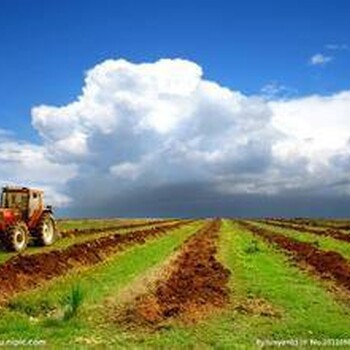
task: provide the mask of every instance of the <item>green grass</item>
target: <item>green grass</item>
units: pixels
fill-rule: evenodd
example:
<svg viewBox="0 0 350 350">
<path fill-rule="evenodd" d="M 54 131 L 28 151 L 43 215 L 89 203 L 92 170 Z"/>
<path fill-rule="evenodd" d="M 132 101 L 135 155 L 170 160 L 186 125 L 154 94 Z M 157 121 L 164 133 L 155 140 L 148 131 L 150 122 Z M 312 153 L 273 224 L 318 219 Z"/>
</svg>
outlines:
<svg viewBox="0 0 350 350">
<path fill-rule="evenodd" d="M 256 339 L 322 338 L 350 338 L 349 310 L 344 305 L 340 305 L 324 288 L 320 283 L 291 265 L 284 254 L 258 240 L 247 232 L 243 232 L 226 220 L 223 225 L 219 245 L 218 259 L 233 272 L 229 283 L 232 303 L 224 310 L 194 325 L 175 324 L 171 327 L 155 333 L 123 333 L 116 328 L 105 333 L 123 347 L 127 344 L 131 347 L 182 348 L 204 348 L 233 349 L 237 348 L 256 349 Z M 262 316 L 258 314 L 247 314 L 239 312 L 236 308 L 253 298 L 261 298 L 276 311 L 279 317 Z"/>
<path fill-rule="evenodd" d="M 130 337 L 127 341 L 142 347 L 181 348 L 252 349 L 257 349 L 256 339 L 291 339 L 350 338 L 350 330 L 349 309 L 339 304 L 325 289 L 320 283 L 290 264 L 286 257 L 283 253 L 255 238 L 248 232 L 244 232 L 235 225 L 225 220 L 222 229 L 218 258 L 232 273 L 229 284 L 232 303 L 223 312 L 192 326 L 176 325 L 168 330 L 163 330 L 155 335 L 149 334 Z M 275 317 L 238 312 L 238 307 L 255 298 L 264 299 L 279 316 Z"/>
<path fill-rule="evenodd" d="M 15 255 L 15 253 L 11 253 L 1 250 L 0 251 L 0 264 L 11 258 L 11 257 Z"/>
<path fill-rule="evenodd" d="M 48 283 L 41 289 L 24 293 L 12 299 L 10 306 L 0 312 L 0 338 L 14 338 L 20 334 L 22 338 L 35 338 L 46 339 L 50 344 L 63 345 L 74 342 L 80 339 L 97 338 L 104 335 L 107 342 L 111 339 L 101 327 L 105 313 L 111 310 L 104 308 L 104 299 L 117 296 L 121 289 L 151 268 L 160 263 L 176 249 L 186 238 L 200 227 L 202 223 L 196 222 L 149 242 L 144 245 L 136 246 L 118 254 L 104 263 L 89 269 L 75 272 Z M 84 297 L 78 316 L 67 320 L 62 317 L 62 300 L 66 300 L 71 293 L 73 286 L 78 283 Z M 114 333 L 116 325 L 112 323 L 108 332 Z"/>
<path fill-rule="evenodd" d="M 350 260 L 350 243 L 348 242 L 341 241 L 331 237 L 323 236 L 306 232 L 302 232 L 291 229 L 283 228 L 278 227 L 258 222 L 250 221 L 250 222 L 259 227 L 266 228 L 274 232 L 279 233 L 284 235 L 298 240 L 304 242 L 312 243 L 316 245 L 319 249 L 327 251 L 334 251 L 339 253 L 345 258 Z"/>
<path fill-rule="evenodd" d="M 115 348 L 150 348 L 237 349 L 256 349 L 256 339 L 301 339 L 350 338 L 350 318 L 349 307 L 341 304 L 335 297 L 327 291 L 321 282 L 292 265 L 284 253 L 228 221 L 224 221 L 219 243 L 218 259 L 232 272 L 229 284 L 231 292 L 231 303 L 223 310 L 193 325 L 175 323 L 154 333 L 140 330 L 126 331 L 109 317 L 114 313 L 107 301 L 113 299 L 117 304 L 119 292 L 156 266 L 158 266 L 193 232 L 200 227 L 198 223 L 177 230 L 168 235 L 149 242 L 145 245 L 135 247 L 115 256 L 105 263 L 84 271 L 76 272 L 52 282 L 40 289 L 20 295 L 12 300 L 11 308 L 4 309 L 0 315 L 0 337 L 14 338 L 21 334 L 21 339 L 32 338 L 46 339 L 51 346 L 71 346 L 75 344 L 101 344 Z M 264 316 L 258 313 L 246 313 L 238 310 L 248 301 L 256 298 L 264 300 L 278 316 Z M 73 290 L 78 283 L 82 296 L 80 301 L 77 313 L 68 320 L 64 320 L 62 305 L 71 305 L 66 300 L 72 300 Z M 53 315 L 60 311 L 58 321 Z"/>
<path fill-rule="evenodd" d="M 79 310 L 80 310 L 83 303 L 84 302 L 85 294 L 81 287 L 80 288 L 80 284 L 74 284 L 72 287 L 70 292 L 65 299 L 63 299 L 64 312 L 63 313 L 62 321 L 66 321 L 70 320 L 78 315 Z"/>
<path fill-rule="evenodd" d="M 237 304 L 242 303 L 248 298 L 262 298 L 280 313 L 281 318 L 269 317 L 256 315 L 232 314 L 231 321 L 227 320 L 231 326 L 221 322 L 217 323 L 217 327 L 227 330 L 231 328 L 232 335 L 226 333 L 226 344 L 240 344 L 244 346 L 253 346 L 256 339 L 325 338 L 350 338 L 350 327 L 349 308 L 344 305 L 339 304 L 320 282 L 289 263 L 288 259 L 282 252 L 260 240 L 258 242 L 259 249 L 251 252 L 249 248 L 256 239 L 251 233 L 243 230 L 236 224 L 225 223 L 221 244 L 221 258 L 232 272 L 230 284 L 233 302 Z"/>
</svg>

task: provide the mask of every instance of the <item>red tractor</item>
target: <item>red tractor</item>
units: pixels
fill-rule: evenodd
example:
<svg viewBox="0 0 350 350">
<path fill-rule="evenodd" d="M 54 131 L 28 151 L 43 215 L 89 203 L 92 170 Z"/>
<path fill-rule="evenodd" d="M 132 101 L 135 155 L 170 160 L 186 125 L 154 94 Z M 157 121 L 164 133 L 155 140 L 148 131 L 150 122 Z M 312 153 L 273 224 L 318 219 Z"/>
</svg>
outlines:
<svg viewBox="0 0 350 350">
<path fill-rule="evenodd" d="M 57 235 L 56 228 L 56 223 L 50 206 L 44 207 L 43 191 L 19 187 L 4 187 L 2 192 L 0 212 L 0 240 L 6 250 L 20 252 L 24 250 L 27 246 L 30 238 L 34 239 L 35 243 L 42 246 L 50 245 L 54 242 Z"/>
</svg>

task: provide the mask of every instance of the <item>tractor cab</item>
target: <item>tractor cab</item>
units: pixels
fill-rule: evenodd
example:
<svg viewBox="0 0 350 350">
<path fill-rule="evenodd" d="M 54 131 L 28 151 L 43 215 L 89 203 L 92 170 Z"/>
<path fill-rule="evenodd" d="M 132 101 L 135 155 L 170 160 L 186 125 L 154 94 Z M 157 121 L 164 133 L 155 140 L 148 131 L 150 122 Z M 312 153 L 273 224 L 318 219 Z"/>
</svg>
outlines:
<svg viewBox="0 0 350 350">
<path fill-rule="evenodd" d="M 43 199 L 43 191 L 26 188 L 8 187 L 4 187 L 3 190 L 1 200 L 1 207 L 5 209 L 12 209 L 18 211 L 24 220 L 28 220 L 28 218 L 32 218 L 36 212 L 40 214 L 43 210 L 44 206 Z"/>
</svg>

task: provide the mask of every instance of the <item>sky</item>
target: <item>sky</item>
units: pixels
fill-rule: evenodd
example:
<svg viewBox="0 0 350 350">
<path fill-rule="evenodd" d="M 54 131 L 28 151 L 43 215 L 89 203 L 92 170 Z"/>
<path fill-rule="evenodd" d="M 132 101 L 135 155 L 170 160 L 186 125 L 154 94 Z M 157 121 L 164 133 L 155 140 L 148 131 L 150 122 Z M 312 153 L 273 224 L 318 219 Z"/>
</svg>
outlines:
<svg viewBox="0 0 350 350">
<path fill-rule="evenodd" d="M 0 183 L 34 186 L 46 189 L 48 200 L 56 206 L 61 216 L 350 216 L 350 2 L 342 0 L 231 1 L 219 0 L 155 0 L 151 1 L 89 0 L 0 0 Z"/>
</svg>

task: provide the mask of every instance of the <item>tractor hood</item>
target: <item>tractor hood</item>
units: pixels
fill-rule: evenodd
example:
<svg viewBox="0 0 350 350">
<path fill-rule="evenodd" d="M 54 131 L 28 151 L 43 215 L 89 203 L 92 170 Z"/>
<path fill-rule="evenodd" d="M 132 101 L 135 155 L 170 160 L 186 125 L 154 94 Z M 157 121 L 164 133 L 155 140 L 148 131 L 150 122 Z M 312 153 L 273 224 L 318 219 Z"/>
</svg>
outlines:
<svg viewBox="0 0 350 350">
<path fill-rule="evenodd" d="M 21 215 L 19 210 L 18 209 L 8 208 L 0 208 L 0 224 L 7 224 L 17 220 Z"/>
</svg>

